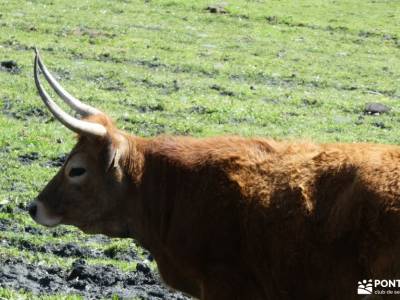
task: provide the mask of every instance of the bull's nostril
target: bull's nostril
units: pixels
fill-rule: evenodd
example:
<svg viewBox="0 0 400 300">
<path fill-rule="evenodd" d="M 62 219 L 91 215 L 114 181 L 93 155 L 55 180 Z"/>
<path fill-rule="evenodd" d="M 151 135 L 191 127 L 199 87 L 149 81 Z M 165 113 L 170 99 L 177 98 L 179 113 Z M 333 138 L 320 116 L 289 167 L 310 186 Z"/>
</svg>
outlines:
<svg viewBox="0 0 400 300">
<path fill-rule="evenodd" d="M 36 203 L 31 203 L 33 204 L 30 204 L 28 208 L 30 216 L 33 218 L 36 216 L 37 208 L 37 207 Z"/>
</svg>

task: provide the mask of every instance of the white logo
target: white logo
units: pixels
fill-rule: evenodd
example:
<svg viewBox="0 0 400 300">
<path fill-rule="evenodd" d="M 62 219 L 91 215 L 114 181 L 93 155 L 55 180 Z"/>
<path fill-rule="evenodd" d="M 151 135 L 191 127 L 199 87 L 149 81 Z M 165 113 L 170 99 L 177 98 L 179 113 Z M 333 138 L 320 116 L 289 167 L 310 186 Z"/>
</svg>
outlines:
<svg viewBox="0 0 400 300">
<path fill-rule="evenodd" d="M 362 295 L 368 295 L 372 294 L 373 290 L 373 283 L 372 279 L 367 280 L 359 281 L 358 280 L 358 285 L 357 294 Z"/>
</svg>

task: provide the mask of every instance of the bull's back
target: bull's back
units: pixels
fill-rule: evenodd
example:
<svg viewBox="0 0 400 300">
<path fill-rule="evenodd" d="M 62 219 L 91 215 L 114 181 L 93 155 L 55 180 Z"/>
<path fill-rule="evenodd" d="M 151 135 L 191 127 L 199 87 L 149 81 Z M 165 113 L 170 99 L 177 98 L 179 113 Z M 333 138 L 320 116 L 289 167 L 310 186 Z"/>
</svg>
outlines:
<svg viewBox="0 0 400 300">
<path fill-rule="evenodd" d="M 272 291 L 279 297 L 298 297 L 299 293 L 313 299 L 322 297 L 334 299 L 344 295 L 349 299 L 354 298 L 357 279 L 399 276 L 398 260 L 396 256 L 400 249 L 399 239 L 400 235 L 399 201 L 400 196 L 399 148 L 390 146 L 346 145 L 325 146 L 314 148 L 309 153 L 288 153 L 280 158 L 280 168 L 266 164 L 262 175 L 265 179 L 264 184 L 259 186 L 259 196 L 255 192 L 245 212 L 244 239 L 243 251 L 254 272 L 263 283 L 266 295 Z"/>
</svg>

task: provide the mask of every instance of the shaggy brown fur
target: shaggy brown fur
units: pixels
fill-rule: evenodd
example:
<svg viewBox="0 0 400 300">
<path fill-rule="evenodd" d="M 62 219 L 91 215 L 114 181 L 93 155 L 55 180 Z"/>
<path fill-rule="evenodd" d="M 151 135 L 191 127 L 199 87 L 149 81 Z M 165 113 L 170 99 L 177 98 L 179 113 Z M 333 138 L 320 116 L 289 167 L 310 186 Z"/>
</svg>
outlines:
<svg viewBox="0 0 400 300">
<path fill-rule="evenodd" d="M 357 280 L 373 278 L 395 279 L 399 277 L 400 221 L 400 148 L 395 146 L 364 144 L 317 144 L 298 142 L 279 142 L 259 138 L 223 137 L 202 139 L 163 136 L 147 139 L 131 136 L 116 129 L 106 116 L 95 116 L 88 120 L 106 125 L 109 135 L 102 140 L 81 136 L 70 157 L 82 152 L 87 154 L 89 178 L 79 187 L 69 185 L 63 167 L 38 198 L 52 214 L 62 216 L 62 223 L 75 225 L 87 232 L 103 233 L 114 236 L 135 238 L 154 255 L 163 278 L 170 286 L 201 299 L 358 299 L 356 292 Z M 121 158 L 110 168 L 110 158 L 116 160 L 115 149 L 121 152 Z"/>
</svg>

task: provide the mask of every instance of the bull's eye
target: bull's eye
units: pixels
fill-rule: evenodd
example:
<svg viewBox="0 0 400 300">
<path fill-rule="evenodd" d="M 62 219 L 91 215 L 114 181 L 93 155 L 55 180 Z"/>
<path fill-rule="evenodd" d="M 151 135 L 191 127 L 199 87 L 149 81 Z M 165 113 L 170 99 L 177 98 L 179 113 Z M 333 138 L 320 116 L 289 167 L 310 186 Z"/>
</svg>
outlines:
<svg viewBox="0 0 400 300">
<path fill-rule="evenodd" d="M 69 173 L 69 177 L 75 177 L 83 175 L 86 171 L 84 168 L 80 168 L 78 167 L 76 168 L 72 168 Z"/>
</svg>

